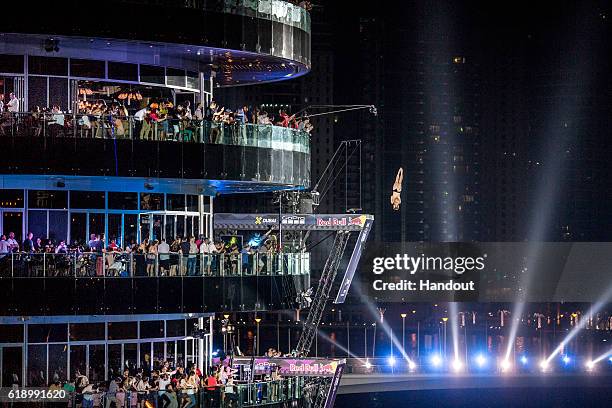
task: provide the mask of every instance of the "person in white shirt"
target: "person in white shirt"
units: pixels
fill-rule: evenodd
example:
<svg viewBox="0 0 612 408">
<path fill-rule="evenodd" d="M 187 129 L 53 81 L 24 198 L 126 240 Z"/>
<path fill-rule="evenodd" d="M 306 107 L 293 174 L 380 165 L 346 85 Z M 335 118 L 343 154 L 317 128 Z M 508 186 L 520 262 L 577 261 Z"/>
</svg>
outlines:
<svg viewBox="0 0 612 408">
<path fill-rule="evenodd" d="M 0 238 L 0 259 L 4 258 L 6 255 L 10 253 L 10 246 L 7 240 L 5 235 L 3 233 Z"/>
<path fill-rule="evenodd" d="M 218 252 L 214 244 L 210 240 L 207 236 L 203 241 L 200 246 L 200 254 L 204 254 L 203 259 L 203 270 L 206 270 L 205 274 L 210 275 L 211 271 L 212 258 L 214 257 L 211 255 Z"/>
<path fill-rule="evenodd" d="M 167 243 L 165 239 L 162 239 L 160 243 L 157 247 L 157 251 L 159 255 L 159 267 L 160 265 L 162 275 L 165 275 L 169 270 L 170 266 L 169 262 L 170 258 L 170 247 Z"/>
<path fill-rule="evenodd" d="M 14 93 L 10 93 L 9 98 L 10 99 L 7 105 L 8 112 L 15 113 L 19 112 L 19 100 L 15 97 Z"/>
<path fill-rule="evenodd" d="M 19 249 L 19 243 L 16 241 L 14 232 L 10 232 L 9 235 L 9 237 L 7 241 L 8 244 L 11 252 L 17 252 Z"/>
<path fill-rule="evenodd" d="M 0 94 L 0 112 L 1 114 L 4 110 L 4 94 Z"/>
</svg>

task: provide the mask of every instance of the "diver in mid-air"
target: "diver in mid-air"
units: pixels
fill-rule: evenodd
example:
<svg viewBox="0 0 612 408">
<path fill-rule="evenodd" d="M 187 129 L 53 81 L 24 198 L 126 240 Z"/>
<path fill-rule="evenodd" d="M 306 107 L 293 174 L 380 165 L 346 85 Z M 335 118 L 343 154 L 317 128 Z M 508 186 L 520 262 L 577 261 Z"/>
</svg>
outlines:
<svg viewBox="0 0 612 408">
<path fill-rule="evenodd" d="M 392 196 L 391 194 L 390 201 L 392 206 L 395 211 L 399 210 L 401 203 L 401 196 L 403 177 L 403 169 L 400 167 L 398 170 L 393 187 Z"/>
</svg>

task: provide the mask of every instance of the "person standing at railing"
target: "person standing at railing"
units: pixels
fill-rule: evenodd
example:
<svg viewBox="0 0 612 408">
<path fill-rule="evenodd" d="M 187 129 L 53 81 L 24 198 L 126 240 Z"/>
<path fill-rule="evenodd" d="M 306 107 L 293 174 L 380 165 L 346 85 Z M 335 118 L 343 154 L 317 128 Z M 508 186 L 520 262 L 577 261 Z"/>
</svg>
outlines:
<svg viewBox="0 0 612 408">
<path fill-rule="evenodd" d="M 9 95 L 9 101 L 7 105 L 7 109 L 9 113 L 10 112 L 16 115 L 19 111 L 19 100 L 12 91 Z"/>
<path fill-rule="evenodd" d="M 14 253 L 19 252 L 19 245 L 15 238 L 15 233 L 13 232 L 9 232 L 9 237 L 7 241 L 9 246 L 9 250 Z"/>
<path fill-rule="evenodd" d="M 205 237 L 203 241 L 200 246 L 200 252 L 202 255 L 202 273 L 207 275 L 211 275 L 211 266 L 212 262 L 213 254 L 217 253 L 217 250 L 215 246 L 208 237 Z"/>
<path fill-rule="evenodd" d="M 191 236 L 189 239 L 189 245 L 188 262 L 187 267 L 189 276 L 195 276 L 196 274 L 196 265 L 198 249 L 195 243 L 195 237 Z"/>
<path fill-rule="evenodd" d="M 135 112 L 135 113 L 133 117 L 134 121 L 134 130 L 133 137 L 134 139 L 138 139 L 138 138 L 142 139 L 141 131 L 142 131 L 144 123 L 145 123 L 145 119 L 148 113 L 148 109 L 149 108 L 145 107 Z"/>
</svg>

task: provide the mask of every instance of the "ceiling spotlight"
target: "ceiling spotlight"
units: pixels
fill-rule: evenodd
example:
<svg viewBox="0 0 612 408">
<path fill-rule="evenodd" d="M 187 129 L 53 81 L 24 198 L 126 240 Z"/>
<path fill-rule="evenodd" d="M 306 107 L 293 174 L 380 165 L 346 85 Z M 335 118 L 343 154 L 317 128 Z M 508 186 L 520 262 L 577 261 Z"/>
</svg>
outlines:
<svg viewBox="0 0 612 408">
<path fill-rule="evenodd" d="M 46 52 L 59 52 L 59 41 L 58 39 L 50 38 L 46 38 L 43 43 L 43 47 Z"/>
<path fill-rule="evenodd" d="M 586 367 L 588 371 L 592 371 L 595 367 L 595 362 L 593 361 L 589 361 L 586 363 Z"/>
<path fill-rule="evenodd" d="M 546 371 L 549 367 L 549 362 L 545 359 L 540 362 L 540 367 L 542 371 Z"/>
<path fill-rule="evenodd" d="M 431 357 L 431 363 L 434 367 L 438 367 L 441 366 L 442 362 L 442 361 L 441 357 L 437 354 L 436 354 Z"/>
<path fill-rule="evenodd" d="M 412 371 L 416 369 L 416 363 L 412 362 L 414 361 L 409 361 L 408 366 L 410 368 L 408 369 Z"/>
</svg>

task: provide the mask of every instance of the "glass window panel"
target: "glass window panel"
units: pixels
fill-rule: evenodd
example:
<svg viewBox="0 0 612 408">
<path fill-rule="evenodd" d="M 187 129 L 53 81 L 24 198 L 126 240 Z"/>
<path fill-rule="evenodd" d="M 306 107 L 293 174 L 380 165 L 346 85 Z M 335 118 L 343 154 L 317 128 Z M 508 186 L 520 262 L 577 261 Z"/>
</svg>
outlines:
<svg viewBox="0 0 612 408">
<path fill-rule="evenodd" d="M 46 107 L 49 105 L 47 97 L 48 93 L 47 92 L 47 77 L 43 77 L 29 76 L 28 81 L 29 81 L 28 88 L 28 103 L 30 110 L 37 106 L 41 108 Z"/>
<path fill-rule="evenodd" d="M 90 382 L 98 383 L 104 381 L 105 365 L 105 352 L 103 344 L 98 344 L 94 345 L 89 345 L 89 370 L 88 377 Z"/>
<path fill-rule="evenodd" d="M 108 344 L 108 354 L 109 374 L 109 378 L 120 376 L 122 373 L 121 350 L 122 344 Z"/>
<path fill-rule="evenodd" d="M 129 343 L 124 345 L 124 363 L 123 368 L 129 369 L 131 373 L 135 373 L 137 368 L 137 343 Z"/>
<path fill-rule="evenodd" d="M 68 226 L 68 211 L 49 211 L 49 238 L 53 240 L 56 244 L 63 240 L 67 240 Z"/>
<path fill-rule="evenodd" d="M 59 106 L 61 110 L 67 111 L 72 109 L 68 104 L 68 78 L 55 78 L 51 77 L 49 80 L 49 99 L 48 103 L 50 107 L 55 105 Z"/>
<path fill-rule="evenodd" d="M 196 72 L 187 71 L 187 87 L 194 89 L 199 89 L 199 74 Z"/>
<path fill-rule="evenodd" d="M 50 344 L 48 354 L 49 362 L 49 377 L 51 381 L 56 382 L 63 382 L 67 380 L 67 375 L 66 371 L 67 363 L 67 344 Z"/>
<path fill-rule="evenodd" d="M 51 75 L 68 76 L 68 61 L 66 58 L 54 57 L 29 56 L 28 61 L 28 70 L 29 74 Z"/>
<path fill-rule="evenodd" d="M 167 194 L 167 209 L 170 211 L 184 211 L 185 209 L 185 195 L 183 194 Z"/>
<path fill-rule="evenodd" d="M 2 347 L 2 365 L 3 387 L 9 387 L 15 383 L 13 379 L 17 380 L 18 384 L 23 385 L 22 378 L 22 347 Z"/>
<path fill-rule="evenodd" d="M 140 210 L 164 210 L 164 198 L 163 194 L 157 193 L 140 193 Z"/>
<path fill-rule="evenodd" d="M 152 362 L 151 355 L 151 351 L 152 343 L 147 342 L 145 343 L 139 343 L 138 345 L 140 348 L 140 360 L 138 366 L 143 368 L 143 372 L 144 376 L 149 377 L 151 372 Z"/>
<path fill-rule="evenodd" d="M 174 230 L 175 224 L 175 216 L 173 215 L 166 215 L 165 234 L 165 238 L 170 245 L 171 243 L 175 236 Z"/>
<path fill-rule="evenodd" d="M 140 67 L 140 81 L 143 82 L 153 83 L 160 84 L 165 84 L 165 71 L 163 67 L 154 66 L 141 64 Z"/>
<path fill-rule="evenodd" d="M 197 212 L 198 210 L 198 196 L 196 195 L 187 195 L 187 211 L 193 212 Z"/>
<path fill-rule="evenodd" d="M 112 322 L 108 324 L 108 334 L 109 340 L 129 339 L 133 339 L 137 338 L 137 322 Z"/>
<path fill-rule="evenodd" d="M 70 218 L 70 244 L 84 244 L 86 241 L 86 213 L 71 213 Z"/>
<path fill-rule="evenodd" d="M 81 341 L 100 340 L 104 340 L 105 332 L 104 327 L 104 323 L 88 323 L 78 324 L 70 324 L 70 341 Z"/>
<path fill-rule="evenodd" d="M 81 77 L 96 78 L 105 78 L 105 62 L 103 61 L 80 59 L 71 58 L 70 63 L 70 72 L 71 76 Z"/>
<path fill-rule="evenodd" d="M 186 235 L 188 236 L 192 236 L 194 235 L 193 226 L 193 217 L 191 216 L 187 216 L 186 219 Z"/>
<path fill-rule="evenodd" d="M 137 210 L 138 200 L 137 193 L 123 192 L 109 192 L 108 203 L 109 209 Z"/>
<path fill-rule="evenodd" d="M 175 361 L 175 341 L 170 341 L 166 342 L 166 359 L 170 364 L 170 366 L 176 366 Z"/>
<path fill-rule="evenodd" d="M 154 240 L 161 240 L 161 235 L 164 227 L 163 226 L 163 220 L 164 216 L 162 215 L 154 215 L 153 219 L 152 238 Z"/>
<path fill-rule="evenodd" d="M 121 232 L 122 214 L 108 214 L 108 233 L 109 235 L 108 240 L 109 244 L 114 239 L 118 246 L 123 247 L 123 242 Z"/>
<path fill-rule="evenodd" d="M 102 236 L 104 234 L 105 222 L 105 214 L 101 213 L 88 213 L 89 225 L 89 235 L 94 234 Z"/>
<path fill-rule="evenodd" d="M 185 336 L 185 321 L 183 320 L 168 320 L 166 324 L 167 330 L 167 337 L 172 337 Z"/>
<path fill-rule="evenodd" d="M 125 63 L 117 62 L 108 62 L 108 79 L 116 79 L 128 81 L 138 81 L 138 65 L 134 64 Z"/>
<path fill-rule="evenodd" d="M 182 366 L 184 367 L 186 366 L 185 361 L 185 341 L 183 340 L 178 340 L 177 343 L 177 352 L 175 358 L 178 366 Z"/>
<path fill-rule="evenodd" d="M 70 375 L 71 379 L 75 379 L 78 373 L 86 374 L 86 346 L 82 345 L 70 345 Z"/>
<path fill-rule="evenodd" d="M 22 242 L 23 217 L 23 213 L 20 211 L 4 211 L 2 213 L 3 233 L 8 235 L 10 232 L 14 232 L 15 238 L 18 242 Z"/>
<path fill-rule="evenodd" d="M 23 342 L 23 326 L 19 324 L 12 325 L 0 325 L 0 337 L 3 343 L 19 343 Z"/>
<path fill-rule="evenodd" d="M 24 57 L 21 55 L 16 55 L 0 54 L 0 72 L 11 73 L 24 73 Z"/>
<path fill-rule="evenodd" d="M 20 189 L 19 190 L 13 189 L 0 189 L 0 207 L 5 208 L 24 208 L 24 191 Z"/>
<path fill-rule="evenodd" d="M 126 245 L 131 245 L 137 242 L 137 214 L 125 214 L 124 219 L 124 234 L 125 234 L 124 238 Z"/>
<path fill-rule="evenodd" d="M 194 216 L 193 219 L 193 226 L 194 236 L 197 236 L 199 233 L 199 222 L 200 220 L 198 216 Z"/>
<path fill-rule="evenodd" d="M 67 342 L 67 324 L 47 324 L 43 325 L 37 324 L 28 325 L 28 339 L 30 343 L 57 342 Z"/>
<path fill-rule="evenodd" d="M 166 72 L 167 74 L 167 84 L 172 86 L 176 86 L 185 87 L 186 83 L 185 78 L 185 71 L 183 70 L 171 68 L 167 68 Z"/>
<path fill-rule="evenodd" d="M 155 342 L 153 345 L 153 366 L 155 370 L 159 370 L 164 360 L 164 343 L 162 342 Z"/>
<path fill-rule="evenodd" d="M 27 385 L 34 387 L 43 387 L 47 385 L 46 371 L 47 369 L 47 349 L 46 345 L 28 345 L 28 360 Z"/>
<path fill-rule="evenodd" d="M 151 225 L 151 218 L 152 218 L 151 214 L 141 214 L 140 217 L 140 240 L 143 241 L 146 239 L 150 239 Z"/>
<path fill-rule="evenodd" d="M 164 326 L 163 321 L 141 321 L 140 324 L 140 339 L 153 338 L 159 338 L 164 337 Z"/>
<path fill-rule="evenodd" d="M 177 215 L 176 218 L 176 237 L 184 237 L 185 233 L 185 216 Z"/>
<path fill-rule="evenodd" d="M 105 192 L 95 191 L 70 191 L 70 208 L 83 209 L 105 209 Z"/>
<path fill-rule="evenodd" d="M 28 226 L 27 230 L 33 233 L 35 239 L 41 237 L 39 238 L 46 239 L 47 237 L 47 210 L 29 210 L 28 213 Z"/>
<path fill-rule="evenodd" d="M 60 209 L 67 209 L 67 191 L 43 190 L 28 190 L 28 204 L 29 208 L 37 208 Z"/>
</svg>

